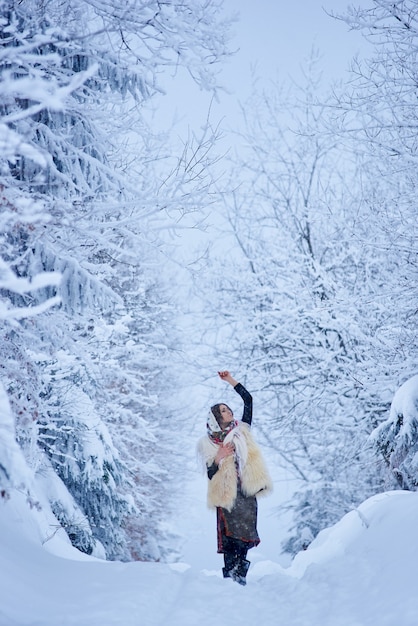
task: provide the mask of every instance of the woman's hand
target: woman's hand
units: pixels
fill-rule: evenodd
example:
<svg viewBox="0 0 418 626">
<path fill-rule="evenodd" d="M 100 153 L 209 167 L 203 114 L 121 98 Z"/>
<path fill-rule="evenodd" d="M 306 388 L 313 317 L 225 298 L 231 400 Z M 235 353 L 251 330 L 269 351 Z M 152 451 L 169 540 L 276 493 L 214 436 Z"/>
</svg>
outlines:
<svg viewBox="0 0 418 626">
<path fill-rule="evenodd" d="M 238 384 L 236 380 L 231 376 L 230 372 L 225 370 L 226 371 L 219 371 L 218 374 L 221 379 L 227 382 L 233 386 L 234 387 Z"/>
<path fill-rule="evenodd" d="M 233 455 L 235 451 L 235 447 L 233 443 L 231 442 L 230 442 L 226 444 L 222 444 L 219 448 L 217 454 L 215 458 L 215 462 L 218 466 L 222 460 L 227 457 Z"/>
</svg>

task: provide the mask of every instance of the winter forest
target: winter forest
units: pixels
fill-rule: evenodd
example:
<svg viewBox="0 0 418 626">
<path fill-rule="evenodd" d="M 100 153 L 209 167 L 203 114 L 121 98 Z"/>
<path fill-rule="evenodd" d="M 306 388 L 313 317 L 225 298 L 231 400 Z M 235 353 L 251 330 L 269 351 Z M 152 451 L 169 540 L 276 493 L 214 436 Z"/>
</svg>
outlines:
<svg viewBox="0 0 418 626">
<path fill-rule="evenodd" d="M 233 39 L 234 17 L 219 0 L 0 0 L 0 366 L 0 508 L 6 510 L 18 492 L 29 510 L 48 510 L 47 537 L 63 528 L 75 549 L 108 561 L 176 562 L 180 542 L 168 523 L 181 505 L 182 492 L 195 471 L 195 442 L 203 429 L 208 408 L 225 391 L 216 381 L 216 370 L 229 368 L 253 393 L 257 407 L 257 436 L 275 472 L 291 482 L 292 494 L 277 511 L 278 549 L 292 557 L 309 546 L 317 535 L 372 496 L 390 491 L 418 489 L 418 372 L 417 313 L 418 5 L 416 0 L 368 0 L 330 18 L 329 29 L 342 22 L 368 40 L 369 57 L 353 59 L 345 81 L 324 86 L 320 58 L 313 53 L 300 80 L 254 84 L 232 142 L 209 110 L 200 131 L 183 136 L 154 127 L 150 110 L 166 97 L 160 78 L 179 69 L 216 99 L 222 85 L 221 68 L 236 51 Z M 230 141 L 240 149 L 224 148 Z"/>
</svg>

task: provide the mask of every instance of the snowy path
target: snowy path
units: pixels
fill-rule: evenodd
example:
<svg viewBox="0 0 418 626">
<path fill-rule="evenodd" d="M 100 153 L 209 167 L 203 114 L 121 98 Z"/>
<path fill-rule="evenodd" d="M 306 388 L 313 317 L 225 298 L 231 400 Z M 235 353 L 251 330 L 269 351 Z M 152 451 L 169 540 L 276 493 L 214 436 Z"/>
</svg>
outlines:
<svg viewBox="0 0 418 626">
<path fill-rule="evenodd" d="M 48 552 L 9 515 L 10 505 L 2 506 L 0 512 L 1 536 L 0 569 L 0 626 L 197 626 L 274 626 L 416 626 L 418 622 L 418 595 L 416 591 L 418 548 L 416 521 L 418 517 L 418 493 L 393 492 L 374 497 L 362 505 L 360 513 L 353 511 L 332 528 L 323 532 L 309 550 L 299 555 L 288 569 L 261 559 L 251 567 L 246 588 L 220 578 L 220 569 L 208 571 L 180 564 L 136 563 L 109 563 L 85 557 L 70 547 L 60 548 L 63 557 Z"/>
</svg>

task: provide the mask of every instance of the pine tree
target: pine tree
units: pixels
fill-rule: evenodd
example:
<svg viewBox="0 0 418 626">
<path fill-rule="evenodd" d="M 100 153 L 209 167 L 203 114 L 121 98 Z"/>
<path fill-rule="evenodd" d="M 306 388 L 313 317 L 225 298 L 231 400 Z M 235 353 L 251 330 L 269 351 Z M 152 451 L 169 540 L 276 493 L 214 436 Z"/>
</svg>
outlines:
<svg viewBox="0 0 418 626">
<path fill-rule="evenodd" d="M 152 491 L 144 477 L 153 473 L 142 443 L 153 439 L 154 423 L 164 417 L 156 409 L 157 421 L 147 413 L 149 406 L 156 407 L 167 385 L 155 382 L 166 352 L 153 342 L 162 340 L 168 304 L 164 295 L 149 297 L 150 284 L 157 286 L 154 249 L 160 244 L 152 231 L 156 223 L 172 226 L 168 211 L 184 213 L 188 205 L 201 207 L 201 190 L 193 197 L 197 175 L 189 168 L 162 184 L 159 171 L 148 165 L 161 157 L 161 146 L 156 147 L 141 115 L 141 106 L 159 90 L 157 75 L 165 66 L 184 65 L 203 88 L 215 88 L 215 65 L 226 53 L 226 25 L 215 2 L 160 3 L 137 0 L 98 3 L 94 0 L 0 1 L 1 36 L 0 75 L 0 143 L 5 146 L 0 162 L 0 183 L 3 233 L 0 243 L 0 253 L 7 271 L 29 281 L 44 273 L 49 278 L 37 288 L 20 293 L 4 287 L 2 294 L 6 308 L 26 310 L 25 319 L 5 325 L 2 346 L 5 384 L 15 416 L 17 436 L 28 463 L 41 473 L 53 468 L 55 477 L 65 484 L 72 498 L 51 496 L 53 509 L 76 546 L 90 553 L 104 545 L 108 558 L 158 558 L 158 549 L 151 551 L 144 545 L 156 522 L 157 504 L 142 506 Z M 156 465 L 164 458 L 166 446 L 156 437 Z M 132 134 L 137 128 L 140 136 L 132 161 Z M 157 317 L 163 326 L 157 334 L 149 330 Z M 135 444 L 139 424 L 142 435 Z M 61 284 L 51 278 L 60 275 Z M 161 486 L 162 495 L 170 490 Z"/>
</svg>

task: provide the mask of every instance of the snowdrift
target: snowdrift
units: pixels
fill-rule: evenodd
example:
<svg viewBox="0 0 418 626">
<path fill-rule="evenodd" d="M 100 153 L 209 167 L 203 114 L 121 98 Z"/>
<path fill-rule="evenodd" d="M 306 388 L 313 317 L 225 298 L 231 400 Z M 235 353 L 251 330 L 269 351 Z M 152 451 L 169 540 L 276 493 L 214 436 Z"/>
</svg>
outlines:
<svg viewBox="0 0 418 626">
<path fill-rule="evenodd" d="M 418 518 L 418 493 L 398 491 L 378 495 L 368 500 L 334 526 L 322 532 L 306 552 L 298 554 L 288 569 L 270 561 L 261 561 L 251 567 L 246 588 L 222 579 L 220 571 L 197 570 L 185 564 L 135 563 L 106 562 L 82 554 L 70 546 L 61 529 L 42 544 L 37 521 L 40 512 L 28 509 L 19 495 L 0 505 L 0 626 L 140 626 L 214 626 L 276 625 L 289 626 L 413 626 L 418 625 L 418 595 L 416 591 L 418 544 L 416 525 Z"/>
</svg>

